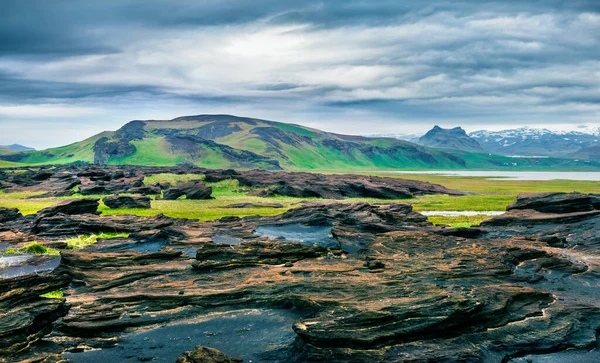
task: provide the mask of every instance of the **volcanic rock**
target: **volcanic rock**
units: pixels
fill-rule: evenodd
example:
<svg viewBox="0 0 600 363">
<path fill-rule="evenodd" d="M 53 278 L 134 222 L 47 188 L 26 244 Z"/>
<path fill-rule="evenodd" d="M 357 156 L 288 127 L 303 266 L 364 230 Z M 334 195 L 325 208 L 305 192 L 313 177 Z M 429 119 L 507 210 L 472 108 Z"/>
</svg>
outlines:
<svg viewBox="0 0 600 363">
<path fill-rule="evenodd" d="M 185 352 L 177 359 L 176 363 L 240 363 L 244 360 L 240 358 L 230 358 L 219 350 L 212 348 L 201 346 L 197 346 L 191 351 Z"/>
<path fill-rule="evenodd" d="M 537 194 L 520 194 L 515 202 L 507 207 L 507 211 L 516 210 L 521 210 L 530 209 L 545 213 L 567 213 L 586 212 L 594 210 L 600 210 L 600 196 L 578 193 L 539 193 Z"/>
<path fill-rule="evenodd" d="M 367 197 L 389 199 L 411 198 L 418 195 L 435 194 L 462 195 L 466 193 L 448 189 L 442 186 L 419 181 L 407 180 L 396 178 L 386 178 L 355 175 L 329 175 L 297 172 L 293 173 L 285 172 L 270 172 L 257 170 L 234 172 L 227 170 L 205 170 L 206 181 L 212 182 L 229 179 L 238 179 L 241 186 L 260 189 L 252 193 L 262 196 L 282 195 L 297 197 L 313 197 L 337 199 Z"/>
<path fill-rule="evenodd" d="M 146 196 L 110 196 L 103 199 L 105 205 L 112 209 L 119 208 L 144 208 L 146 209 L 151 208 L 151 199 Z"/>
<path fill-rule="evenodd" d="M 65 287 L 70 283 L 70 276 L 63 270 L 58 269 L 51 272 L 22 276 L 0 280 L 0 339 L 0 357 L 15 353 L 27 347 L 51 331 L 53 322 L 67 313 L 68 307 L 64 299 L 45 299 L 39 295 Z"/>
<path fill-rule="evenodd" d="M 168 200 L 175 200 L 180 197 L 184 195 L 186 196 L 186 199 L 197 200 L 210 199 L 212 192 L 212 188 L 206 185 L 201 181 L 192 181 L 190 182 L 177 184 L 177 186 L 170 188 L 165 191 L 163 195 L 163 199 Z"/>
<path fill-rule="evenodd" d="M 98 199 L 73 199 L 61 202 L 53 206 L 40 210 L 37 214 L 38 219 L 51 217 L 60 214 L 70 215 L 93 214 L 98 214 L 97 210 L 99 206 Z"/>
<path fill-rule="evenodd" d="M 281 208 L 285 207 L 281 204 L 277 203 L 259 203 L 261 204 L 253 203 L 238 203 L 234 204 L 231 204 L 224 207 L 225 208 L 232 208 L 236 209 L 245 208 Z"/>
<path fill-rule="evenodd" d="M 328 251 L 326 248 L 319 246 L 306 246 L 295 243 L 267 242 L 245 242 L 239 245 L 232 246 L 220 244 L 206 244 L 197 250 L 196 259 L 192 264 L 192 267 L 197 270 L 226 269 L 264 265 L 280 265 L 289 262 L 295 262 L 307 258 L 313 258 L 327 255 Z"/>
<path fill-rule="evenodd" d="M 22 215 L 17 208 L 0 208 L 0 223 L 4 223 L 5 222 L 14 220 L 19 218 L 23 216 Z"/>
</svg>

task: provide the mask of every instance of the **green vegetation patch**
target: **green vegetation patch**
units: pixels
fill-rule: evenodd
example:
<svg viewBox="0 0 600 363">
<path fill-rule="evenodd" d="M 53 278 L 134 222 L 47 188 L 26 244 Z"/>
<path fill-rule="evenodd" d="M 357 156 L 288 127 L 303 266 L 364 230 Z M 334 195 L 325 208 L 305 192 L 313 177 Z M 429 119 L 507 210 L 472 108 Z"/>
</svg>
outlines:
<svg viewBox="0 0 600 363">
<path fill-rule="evenodd" d="M 77 249 L 85 247 L 91 245 L 95 243 L 100 239 L 126 238 L 129 237 L 129 233 L 116 233 L 101 233 L 89 235 L 82 235 L 72 238 L 66 239 L 65 241 L 70 249 Z"/>
<path fill-rule="evenodd" d="M 62 289 L 57 290 L 53 291 L 41 295 L 39 296 L 43 298 L 54 299 L 60 299 L 64 297 L 64 293 Z"/>
<path fill-rule="evenodd" d="M 435 225 L 449 225 L 450 227 L 461 228 L 466 228 L 474 226 L 479 224 L 484 221 L 492 218 L 492 216 L 484 215 L 476 215 L 472 216 L 429 216 L 428 220 Z"/>
<path fill-rule="evenodd" d="M 0 251 L 0 255 L 6 256 L 15 255 L 22 255 L 26 253 L 23 250 L 23 249 L 11 247 L 9 247 L 2 251 Z"/>
<path fill-rule="evenodd" d="M 57 249 L 47 247 L 42 245 L 37 242 L 33 242 L 23 247 L 23 250 L 31 254 L 42 255 L 60 256 L 60 251 Z"/>
</svg>

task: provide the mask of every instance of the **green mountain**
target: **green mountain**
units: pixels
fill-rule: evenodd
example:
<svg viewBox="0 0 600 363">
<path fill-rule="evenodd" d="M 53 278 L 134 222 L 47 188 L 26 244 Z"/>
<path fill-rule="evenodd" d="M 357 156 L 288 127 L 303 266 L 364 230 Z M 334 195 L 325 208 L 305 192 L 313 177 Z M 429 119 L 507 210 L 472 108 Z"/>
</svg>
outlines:
<svg viewBox="0 0 600 363">
<path fill-rule="evenodd" d="M 515 159 L 483 153 L 453 152 L 438 150 L 391 138 L 370 138 L 336 134 L 291 124 L 226 115 L 200 115 L 181 117 L 171 120 L 131 121 L 115 132 L 104 132 L 77 143 L 47 150 L 0 154 L 2 160 L 27 164 L 48 164 L 83 163 L 151 165 L 174 165 L 185 161 L 206 168 L 258 168 L 274 170 L 321 170 L 426 169 L 500 169 L 520 167 L 531 169 L 550 169 L 557 165 L 564 169 L 600 168 L 600 164 L 592 162 L 580 162 L 555 159 Z"/>
</svg>

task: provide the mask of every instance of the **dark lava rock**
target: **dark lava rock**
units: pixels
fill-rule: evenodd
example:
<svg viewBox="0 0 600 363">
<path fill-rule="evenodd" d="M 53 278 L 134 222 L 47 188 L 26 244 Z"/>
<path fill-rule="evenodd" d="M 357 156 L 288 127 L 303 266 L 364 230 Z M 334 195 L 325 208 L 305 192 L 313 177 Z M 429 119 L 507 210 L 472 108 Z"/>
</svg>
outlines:
<svg viewBox="0 0 600 363">
<path fill-rule="evenodd" d="M 600 210 L 600 196 L 578 193 L 536 193 L 534 194 L 520 194 L 515 202 L 507 207 L 507 211 L 514 210 L 523 210 L 530 209 L 545 213 L 566 213 L 585 212 L 595 210 Z"/>
<path fill-rule="evenodd" d="M 132 194 L 153 195 L 157 195 L 161 193 L 161 187 L 158 185 L 147 185 L 149 186 L 145 186 L 130 188 L 127 192 Z"/>
<path fill-rule="evenodd" d="M 150 218 L 146 218 L 129 215 L 104 217 L 89 214 L 83 215 L 72 215 L 58 214 L 53 216 L 38 219 L 34 229 L 35 233 L 41 236 L 63 236 L 86 235 L 105 232 L 133 233 L 148 230 L 157 230 L 174 224 L 177 220 L 160 215 Z"/>
<path fill-rule="evenodd" d="M 83 199 L 74 199 L 61 202 L 53 206 L 40 210 L 37 214 L 37 219 L 51 217 L 60 214 L 70 215 L 91 214 L 98 214 L 97 210 L 99 206 L 98 199 L 94 199 L 87 198 Z"/>
<path fill-rule="evenodd" d="M 71 277 L 63 270 L 57 269 L 50 272 L 22 276 L 0 280 L 0 360 L 4 361 L 2 357 L 8 356 L 26 348 L 50 332 L 54 321 L 67 314 L 68 307 L 64 299 L 45 299 L 39 295 L 65 287 L 70 283 Z"/>
<path fill-rule="evenodd" d="M 175 200 L 179 198 L 184 195 L 185 195 L 185 192 L 177 188 L 169 188 L 163 192 L 163 199 L 166 200 Z"/>
<path fill-rule="evenodd" d="M 411 198 L 417 195 L 435 194 L 464 195 L 465 193 L 448 189 L 443 186 L 420 181 L 406 180 L 398 178 L 387 178 L 353 175 L 331 175 L 297 172 L 292 173 L 286 172 L 272 172 L 257 170 L 234 172 L 227 170 L 205 170 L 206 181 L 212 182 L 229 179 L 238 179 L 241 186 L 253 188 L 261 188 L 262 190 L 253 191 L 255 195 L 266 196 L 281 195 L 299 197 L 315 197 L 337 199 L 367 197 L 389 199 Z"/>
<path fill-rule="evenodd" d="M 19 218 L 23 216 L 22 215 L 17 208 L 0 208 L 0 223 L 4 223 L 5 222 L 14 220 Z"/>
<path fill-rule="evenodd" d="M 263 203 L 259 204 L 255 203 L 238 203 L 234 204 L 231 204 L 224 207 L 225 208 L 232 208 L 236 209 L 243 208 L 281 208 L 285 207 L 281 204 L 277 203 Z"/>
<path fill-rule="evenodd" d="M 146 196 L 111 196 L 103 198 L 103 203 L 112 209 L 119 208 L 142 208 L 146 209 L 151 208 L 151 199 Z"/>
<path fill-rule="evenodd" d="M 196 259 L 192 264 L 192 268 L 196 270 L 229 269 L 263 265 L 280 265 L 288 262 L 292 263 L 307 258 L 313 258 L 327 255 L 328 251 L 326 248 L 319 246 L 307 246 L 295 243 L 267 242 L 245 242 L 238 245 L 212 244 L 206 244 L 197 250 Z"/>
<path fill-rule="evenodd" d="M 184 195 L 186 196 L 186 199 L 197 200 L 211 199 L 212 187 L 206 186 L 201 180 L 184 183 L 180 183 L 176 186 L 168 189 L 164 192 L 163 197 L 164 200 L 175 200 L 180 197 Z"/>
<path fill-rule="evenodd" d="M 240 358 L 230 358 L 219 350 L 213 348 L 201 346 L 197 346 L 191 351 L 185 352 L 177 359 L 176 363 L 240 363 L 244 360 Z"/>
</svg>

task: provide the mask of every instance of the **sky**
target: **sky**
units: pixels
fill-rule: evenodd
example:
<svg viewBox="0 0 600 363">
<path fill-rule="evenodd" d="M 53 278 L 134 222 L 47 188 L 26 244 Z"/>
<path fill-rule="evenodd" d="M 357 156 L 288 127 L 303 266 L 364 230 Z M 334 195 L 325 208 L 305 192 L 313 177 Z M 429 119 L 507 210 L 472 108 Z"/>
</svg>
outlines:
<svg viewBox="0 0 600 363">
<path fill-rule="evenodd" d="M 0 0 L 0 144 L 20 143 L 40 149 L 75 142 L 105 130 L 114 130 L 133 119 L 170 119 L 185 115 L 224 113 L 300 124 L 344 134 L 399 134 L 424 133 L 436 124 L 445 127 L 461 126 L 468 131 L 522 127 L 568 128 L 578 125 L 600 125 L 600 0 L 511 0 L 497 1 L 381 0 L 309 1 L 261 0 L 243 1 L 213 0 L 193 1 L 121 0 Z"/>
</svg>

